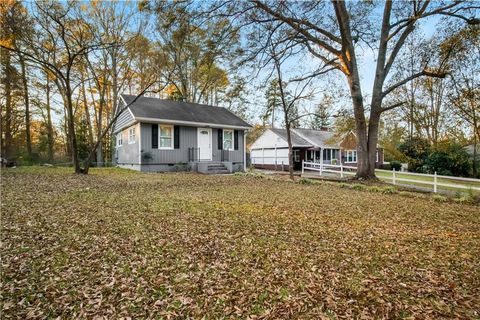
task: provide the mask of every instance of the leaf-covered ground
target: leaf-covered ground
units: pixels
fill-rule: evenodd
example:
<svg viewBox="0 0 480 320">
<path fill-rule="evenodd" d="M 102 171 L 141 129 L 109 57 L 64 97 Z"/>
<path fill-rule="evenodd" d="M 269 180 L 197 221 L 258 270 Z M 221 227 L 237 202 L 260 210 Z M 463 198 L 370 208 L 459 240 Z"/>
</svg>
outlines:
<svg viewBox="0 0 480 320">
<path fill-rule="evenodd" d="M 184 318 L 206 319 L 229 318 L 309 319 L 336 318 L 478 318 L 480 314 L 480 214 L 479 207 L 346 189 L 325 183 L 312 185 L 293 183 L 283 180 L 243 176 L 207 176 L 187 173 L 169 174 L 144 174 L 114 169 L 97 169 L 87 176 L 72 175 L 69 169 L 35 168 L 3 170 L 1 191 L 2 261 L 1 305 L 3 318 L 83 317 Z"/>
</svg>

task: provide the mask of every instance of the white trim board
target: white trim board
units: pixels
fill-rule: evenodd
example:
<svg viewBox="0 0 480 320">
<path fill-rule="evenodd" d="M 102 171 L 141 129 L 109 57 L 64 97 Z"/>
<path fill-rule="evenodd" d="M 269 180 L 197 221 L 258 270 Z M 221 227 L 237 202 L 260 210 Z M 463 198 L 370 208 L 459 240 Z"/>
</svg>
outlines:
<svg viewBox="0 0 480 320">
<path fill-rule="evenodd" d="M 196 122 L 176 120 L 163 119 L 155 118 L 135 117 L 135 120 L 138 121 L 150 123 L 159 123 L 183 125 L 189 126 L 200 127 L 218 128 L 237 129 L 247 130 L 251 129 L 251 127 L 227 125 L 210 123 Z"/>
</svg>

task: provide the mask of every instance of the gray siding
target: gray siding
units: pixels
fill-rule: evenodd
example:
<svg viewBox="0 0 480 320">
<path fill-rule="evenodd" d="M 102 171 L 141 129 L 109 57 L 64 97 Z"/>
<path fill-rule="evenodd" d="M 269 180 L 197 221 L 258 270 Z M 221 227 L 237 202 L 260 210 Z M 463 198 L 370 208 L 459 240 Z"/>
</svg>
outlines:
<svg viewBox="0 0 480 320">
<path fill-rule="evenodd" d="M 115 153 L 116 157 L 116 163 L 120 165 L 127 164 L 127 165 L 134 164 L 139 164 L 139 144 L 140 134 L 139 125 L 138 123 L 134 125 L 136 128 L 136 132 L 135 143 L 128 143 L 128 131 L 129 127 L 119 132 L 122 136 L 123 143 L 121 147 L 116 147 Z"/>
<path fill-rule="evenodd" d="M 127 125 L 128 125 L 134 122 L 134 119 L 128 109 L 125 109 L 117 119 L 115 123 L 114 132 L 116 132 Z M 121 106 L 118 107 L 122 108 Z M 123 103 L 120 104 L 123 105 Z"/>
<path fill-rule="evenodd" d="M 197 148 L 197 127 L 180 126 L 180 149 L 166 150 L 152 149 L 152 140 L 151 123 L 141 123 L 141 154 L 150 153 L 151 157 L 149 161 L 142 159 L 142 164 L 156 165 L 157 164 L 170 164 L 187 163 L 189 159 L 188 156 L 188 148 Z M 239 130 L 238 137 L 238 150 L 229 151 L 229 161 L 243 163 L 244 134 L 243 130 Z M 212 161 L 221 161 L 221 153 L 218 147 L 218 129 L 212 128 Z"/>
<path fill-rule="evenodd" d="M 180 138 L 180 144 L 179 149 L 168 150 L 152 149 L 152 133 L 151 131 L 152 123 L 141 123 L 141 134 L 142 138 L 141 145 L 141 152 L 144 153 L 149 152 L 152 157 L 153 158 L 147 161 L 142 158 L 142 163 L 155 164 L 163 164 L 188 163 L 188 148 L 197 148 L 197 128 L 195 127 L 180 126 L 180 130 L 179 134 Z"/>
<path fill-rule="evenodd" d="M 243 143 L 244 135 L 244 131 L 240 130 L 238 132 L 238 150 L 235 150 L 229 151 L 229 162 L 242 162 L 242 164 L 244 160 L 243 155 L 244 141 Z M 218 130 L 222 130 L 220 129 L 212 129 L 213 139 L 213 161 L 221 161 L 221 150 L 218 149 Z"/>
</svg>

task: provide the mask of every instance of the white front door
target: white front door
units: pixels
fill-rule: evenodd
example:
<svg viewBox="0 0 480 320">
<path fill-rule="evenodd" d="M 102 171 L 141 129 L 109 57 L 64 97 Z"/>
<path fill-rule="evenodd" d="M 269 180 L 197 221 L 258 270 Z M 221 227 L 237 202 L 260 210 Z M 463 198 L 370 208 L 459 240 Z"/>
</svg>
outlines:
<svg viewBox="0 0 480 320">
<path fill-rule="evenodd" d="M 198 128 L 197 134 L 198 138 L 199 157 L 199 161 L 211 161 L 212 159 L 212 132 L 211 128 Z"/>
</svg>

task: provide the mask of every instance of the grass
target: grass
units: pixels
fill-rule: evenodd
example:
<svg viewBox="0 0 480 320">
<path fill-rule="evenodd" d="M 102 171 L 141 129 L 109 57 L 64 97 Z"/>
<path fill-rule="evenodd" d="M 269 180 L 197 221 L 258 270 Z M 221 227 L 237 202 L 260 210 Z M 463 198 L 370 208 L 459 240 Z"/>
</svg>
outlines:
<svg viewBox="0 0 480 320">
<path fill-rule="evenodd" d="M 242 319 L 259 317 L 272 319 L 283 318 L 319 319 L 329 318 L 476 318 L 480 312 L 480 216 L 478 207 L 457 203 L 345 188 L 331 183 L 315 182 L 292 183 L 284 179 L 267 178 L 261 179 L 251 175 L 207 176 L 187 173 L 145 174 L 112 168 L 94 169 L 89 176 L 76 176 L 68 169 L 30 167 L 2 170 L 1 200 L 2 318 L 92 318 L 96 317 Z"/>
</svg>

